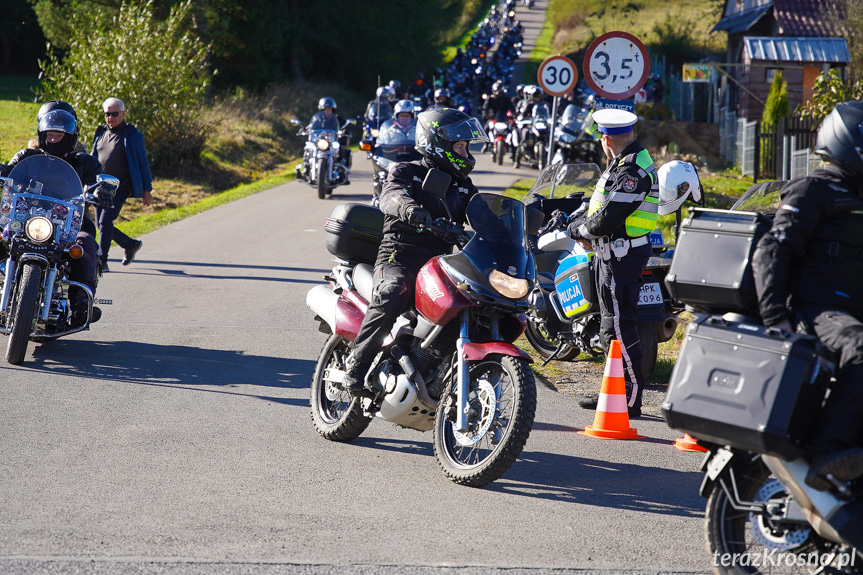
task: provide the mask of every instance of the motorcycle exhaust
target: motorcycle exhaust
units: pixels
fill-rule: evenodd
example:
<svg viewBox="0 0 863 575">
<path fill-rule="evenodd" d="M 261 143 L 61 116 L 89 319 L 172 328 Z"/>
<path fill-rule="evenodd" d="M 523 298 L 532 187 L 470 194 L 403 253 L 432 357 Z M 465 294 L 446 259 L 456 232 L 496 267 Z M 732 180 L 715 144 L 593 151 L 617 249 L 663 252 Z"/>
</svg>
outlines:
<svg viewBox="0 0 863 575">
<path fill-rule="evenodd" d="M 336 333 L 336 313 L 338 297 L 328 286 L 322 285 L 317 285 L 308 291 L 306 297 L 306 305 L 327 323 L 330 327 L 332 333 Z"/>
<path fill-rule="evenodd" d="M 678 327 L 678 321 L 676 317 L 668 313 L 660 325 L 658 342 L 661 343 L 668 341 L 672 338 Z"/>
</svg>

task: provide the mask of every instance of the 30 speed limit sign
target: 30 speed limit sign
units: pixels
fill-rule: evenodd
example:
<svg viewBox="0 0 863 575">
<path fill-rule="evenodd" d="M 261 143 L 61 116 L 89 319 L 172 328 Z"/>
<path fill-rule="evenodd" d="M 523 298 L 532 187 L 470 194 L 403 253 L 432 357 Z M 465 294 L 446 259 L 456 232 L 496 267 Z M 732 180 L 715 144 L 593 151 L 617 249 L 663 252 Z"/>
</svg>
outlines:
<svg viewBox="0 0 863 575">
<path fill-rule="evenodd" d="M 564 56 L 553 56 L 544 60 L 541 64 L 538 71 L 538 83 L 544 92 L 552 96 L 562 96 L 571 91 L 574 87 L 578 78 L 577 70 L 574 63 L 568 58 Z"/>
<path fill-rule="evenodd" d="M 591 43 L 585 54 L 583 65 L 586 83 L 601 97 L 617 100 L 625 99 L 635 95 L 646 82 L 650 69 L 649 55 L 643 43 L 633 35 L 622 31 L 613 31 L 599 37 Z"/>
</svg>

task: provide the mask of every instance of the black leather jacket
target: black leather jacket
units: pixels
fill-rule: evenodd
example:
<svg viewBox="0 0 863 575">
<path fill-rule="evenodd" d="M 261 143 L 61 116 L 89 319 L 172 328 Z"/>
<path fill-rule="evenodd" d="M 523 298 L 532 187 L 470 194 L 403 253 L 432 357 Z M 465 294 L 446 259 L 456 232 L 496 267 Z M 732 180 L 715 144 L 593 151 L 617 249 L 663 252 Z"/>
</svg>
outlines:
<svg viewBox="0 0 863 575">
<path fill-rule="evenodd" d="M 447 210 L 440 199 L 422 189 L 422 182 L 430 169 L 421 161 L 399 163 L 392 169 L 383 185 L 380 200 L 380 209 L 385 214 L 384 235 L 378 254 L 377 265 L 389 261 L 397 261 L 406 265 L 421 266 L 433 256 L 452 252 L 452 245 L 427 231 L 418 232 L 417 228 L 407 223 L 407 212 L 410 207 L 418 206 L 427 209 L 433 219 L 448 218 Z M 446 195 L 447 204 L 457 223 L 465 224 L 465 209 L 468 202 L 478 191 L 469 178 L 462 181 L 454 179 Z"/>
<path fill-rule="evenodd" d="M 766 326 L 774 325 L 785 319 L 794 320 L 788 316 L 788 305 L 822 304 L 845 310 L 863 321 L 863 196 L 863 189 L 858 178 L 830 165 L 788 184 L 781 192 L 781 203 L 770 231 L 760 239 L 753 257 L 753 270 L 762 318 Z"/>
</svg>

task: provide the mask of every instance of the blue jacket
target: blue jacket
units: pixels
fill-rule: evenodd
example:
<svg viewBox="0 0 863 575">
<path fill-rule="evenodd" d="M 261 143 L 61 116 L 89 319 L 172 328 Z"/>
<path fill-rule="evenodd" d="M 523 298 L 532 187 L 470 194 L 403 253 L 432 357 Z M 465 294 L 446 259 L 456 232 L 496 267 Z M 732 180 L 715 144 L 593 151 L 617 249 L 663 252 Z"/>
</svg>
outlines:
<svg viewBox="0 0 863 575">
<path fill-rule="evenodd" d="M 142 135 L 132 124 L 124 123 L 124 141 L 133 194 L 134 198 L 141 198 L 145 191 L 152 191 L 152 178 Z M 100 125 L 96 130 L 90 153 L 99 160 L 96 149 L 97 143 L 107 129 L 106 125 Z"/>
</svg>

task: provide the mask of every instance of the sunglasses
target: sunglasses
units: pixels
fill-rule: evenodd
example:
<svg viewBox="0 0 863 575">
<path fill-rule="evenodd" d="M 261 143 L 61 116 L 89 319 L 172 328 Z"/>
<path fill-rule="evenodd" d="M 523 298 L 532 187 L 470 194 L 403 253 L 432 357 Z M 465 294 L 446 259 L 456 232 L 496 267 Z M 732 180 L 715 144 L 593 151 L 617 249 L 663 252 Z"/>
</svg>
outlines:
<svg viewBox="0 0 863 575">
<path fill-rule="evenodd" d="M 104 112 L 104 115 L 107 117 L 117 117 L 123 112 L 119 111 L 115 111 L 113 112 Z"/>
</svg>

